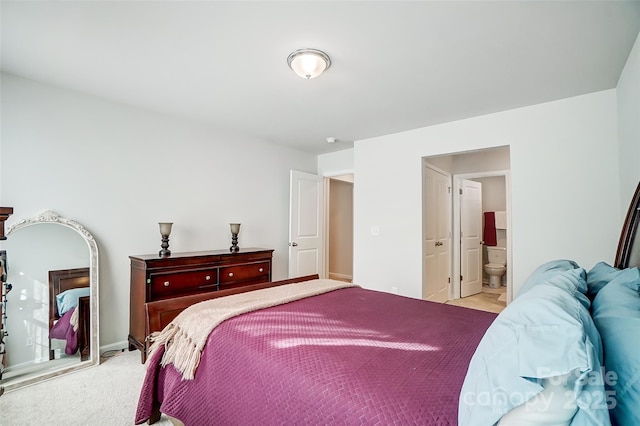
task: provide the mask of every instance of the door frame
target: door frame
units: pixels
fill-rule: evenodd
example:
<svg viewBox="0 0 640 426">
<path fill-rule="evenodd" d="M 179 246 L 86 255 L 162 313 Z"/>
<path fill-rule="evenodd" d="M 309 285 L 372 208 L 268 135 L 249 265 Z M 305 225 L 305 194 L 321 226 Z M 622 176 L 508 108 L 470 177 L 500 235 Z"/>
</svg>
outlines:
<svg viewBox="0 0 640 426">
<path fill-rule="evenodd" d="M 322 212 L 324 227 L 324 235 L 322 241 L 325 261 L 323 267 L 323 271 L 324 277 L 329 278 L 329 236 L 330 216 L 329 211 L 330 207 L 329 203 L 330 189 L 329 179 L 334 177 L 346 175 L 353 175 L 354 192 L 355 190 L 355 174 L 352 168 L 347 170 L 324 172 L 318 175 L 323 176 L 324 194 L 324 211 Z M 354 225 L 354 232 L 355 230 L 355 223 Z"/>
<path fill-rule="evenodd" d="M 455 193 L 459 190 L 462 179 L 474 179 L 488 177 L 504 176 L 505 180 L 506 213 L 507 221 L 506 240 L 507 268 L 506 277 L 507 299 L 506 303 L 509 304 L 513 299 L 513 290 L 512 285 L 513 269 L 512 254 L 511 250 L 512 244 L 511 202 L 511 175 L 510 170 L 501 170 L 497 171 L 488 171 L 471 173 L 457 174 L 453 174 L 453 185 Z M 460 202 L 459 197 L 453 197 L 453 238 L 454 244 L 452 244 L 453 248 L 453 299 L 460 299 L 460 267 L 461 263 L 460 234 Z"/>
<path fill-rule="evenodd" d="M 339 176 L 352 176 L 352 184 L 355 191 L 355 175 L 352 170 L 350 171 L 323 173 L 322 177 L 324 188 L 324 212 L 322 213 L 324 222 L 324 235 L 322 241 L 325 259 L 323 272 L 325 277 L 329 279 L 329 237 L 331 222 L 330 218 L 331 216 L 329 209 L 331 208 L 330 202 L 331 194 L 331 185 L 330 180 Z M 351 265 L 351 280 L 353 283 L 353 265 Z M 350 202 L 353 209 L 353 197 Z M 353 243 L 353 235 L 352 233 L 351 238 Z M 354 232 L 355 230 L 355 224 L 354 226 Z"/>
</svg>

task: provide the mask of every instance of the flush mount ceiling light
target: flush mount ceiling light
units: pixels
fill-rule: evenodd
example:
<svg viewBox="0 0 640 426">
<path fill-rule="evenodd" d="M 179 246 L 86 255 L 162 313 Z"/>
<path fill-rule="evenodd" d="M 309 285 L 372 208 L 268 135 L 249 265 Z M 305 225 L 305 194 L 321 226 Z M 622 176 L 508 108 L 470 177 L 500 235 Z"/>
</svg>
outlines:
<svg viewBox="0 0 640 426">
<path fill-rule="evenodd" d="M 306 48 L 294 51 L 287 57 L 287 63 L 292 70 L 301 77 L 307 79 L 315 78 L 331 66 L 331 60 L 327 54 L 319 50 Z"/>
</svg>

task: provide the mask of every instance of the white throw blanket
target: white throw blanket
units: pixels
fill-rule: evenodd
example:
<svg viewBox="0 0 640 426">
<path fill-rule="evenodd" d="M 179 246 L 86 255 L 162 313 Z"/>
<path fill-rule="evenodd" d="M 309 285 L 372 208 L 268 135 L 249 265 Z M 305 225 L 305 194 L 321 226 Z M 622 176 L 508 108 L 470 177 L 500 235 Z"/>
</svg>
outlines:
<svg viewBox="0 0 640 426">
<path fill-rule="evenodd" d="M 78 308 L 77 305 L 74 309 L 70 319 L 70 324 L 73 328 L 73 332 L 77 332 L 79 324 L 79 319 Z"/>
<path fill-rule="evenodd" d="M 184 379 L 192 380 L 200 360 L 201 354 L 209 335 L 214 328 L 225 320 L 242 314 L 273 306 L 279 305 L 339 289 L 354 286 L 350 283 L 325 279 L 317 279 L 300 283 L 288 284 L 209 300 L 198 303 L 189 307 L 182 312 L 160 332 L 151 335 L 150 355 L 159 345 L 165 345 L 165 351 L 161 363 L 163 367 L 172 363 L 176 369 L 182 373 Z"/>
</svg>

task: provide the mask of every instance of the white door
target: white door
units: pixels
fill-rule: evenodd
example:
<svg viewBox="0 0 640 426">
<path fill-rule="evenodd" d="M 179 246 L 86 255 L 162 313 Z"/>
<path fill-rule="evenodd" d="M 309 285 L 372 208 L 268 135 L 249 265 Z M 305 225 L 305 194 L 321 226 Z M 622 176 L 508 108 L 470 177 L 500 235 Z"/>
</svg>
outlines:
<svg viewBox="0 0 640 426">
<path fill-rule="evenodd" d="M 323 178 L 312 174 L 291 170 L 290 175 L 290 215 L 289 238 L 289 278 L 314 274 L 324 276 L 324 219 L 323 215 L 324 207 Z"/>
<path fill-rule="evenodd" d="M 483 265 L 482 258 L 482 183 L 469 180 L 462 180 L 461 184 L 460 205 L 461 255 L 461 270 L 460 293 L 461 297 L 466 297 L 482 292 L 482 269 Z"/>
<path fill-rule="evenodd" d="M 451 208 L 450 177 L 435 170 L 425 167 L 423 175 L 423 289 L 422 293 L 423 299 L 438 302 L 446 302 L 449 298 L 450 270 L 450 238 Z"/>
</svg>

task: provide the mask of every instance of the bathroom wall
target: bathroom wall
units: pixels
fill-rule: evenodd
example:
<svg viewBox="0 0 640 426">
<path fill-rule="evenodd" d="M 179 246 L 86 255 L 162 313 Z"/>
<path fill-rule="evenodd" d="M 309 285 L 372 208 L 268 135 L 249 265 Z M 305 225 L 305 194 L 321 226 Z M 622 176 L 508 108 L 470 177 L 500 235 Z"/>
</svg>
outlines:
<svg viewBox="0 0 640 426">
<path fill-rule="evenodd" d="M 471 180 L 482 183 L 482 208 L 483 212 L 494 211 L 506 211 L 507 207 L 506 202 L 506 182 L 504 176 L 493 176 L 489 177 L 477 178 Z M 502 247 L 506 247 L 506 229 L 497 229 L 497 246 Z"/>
</svg>

